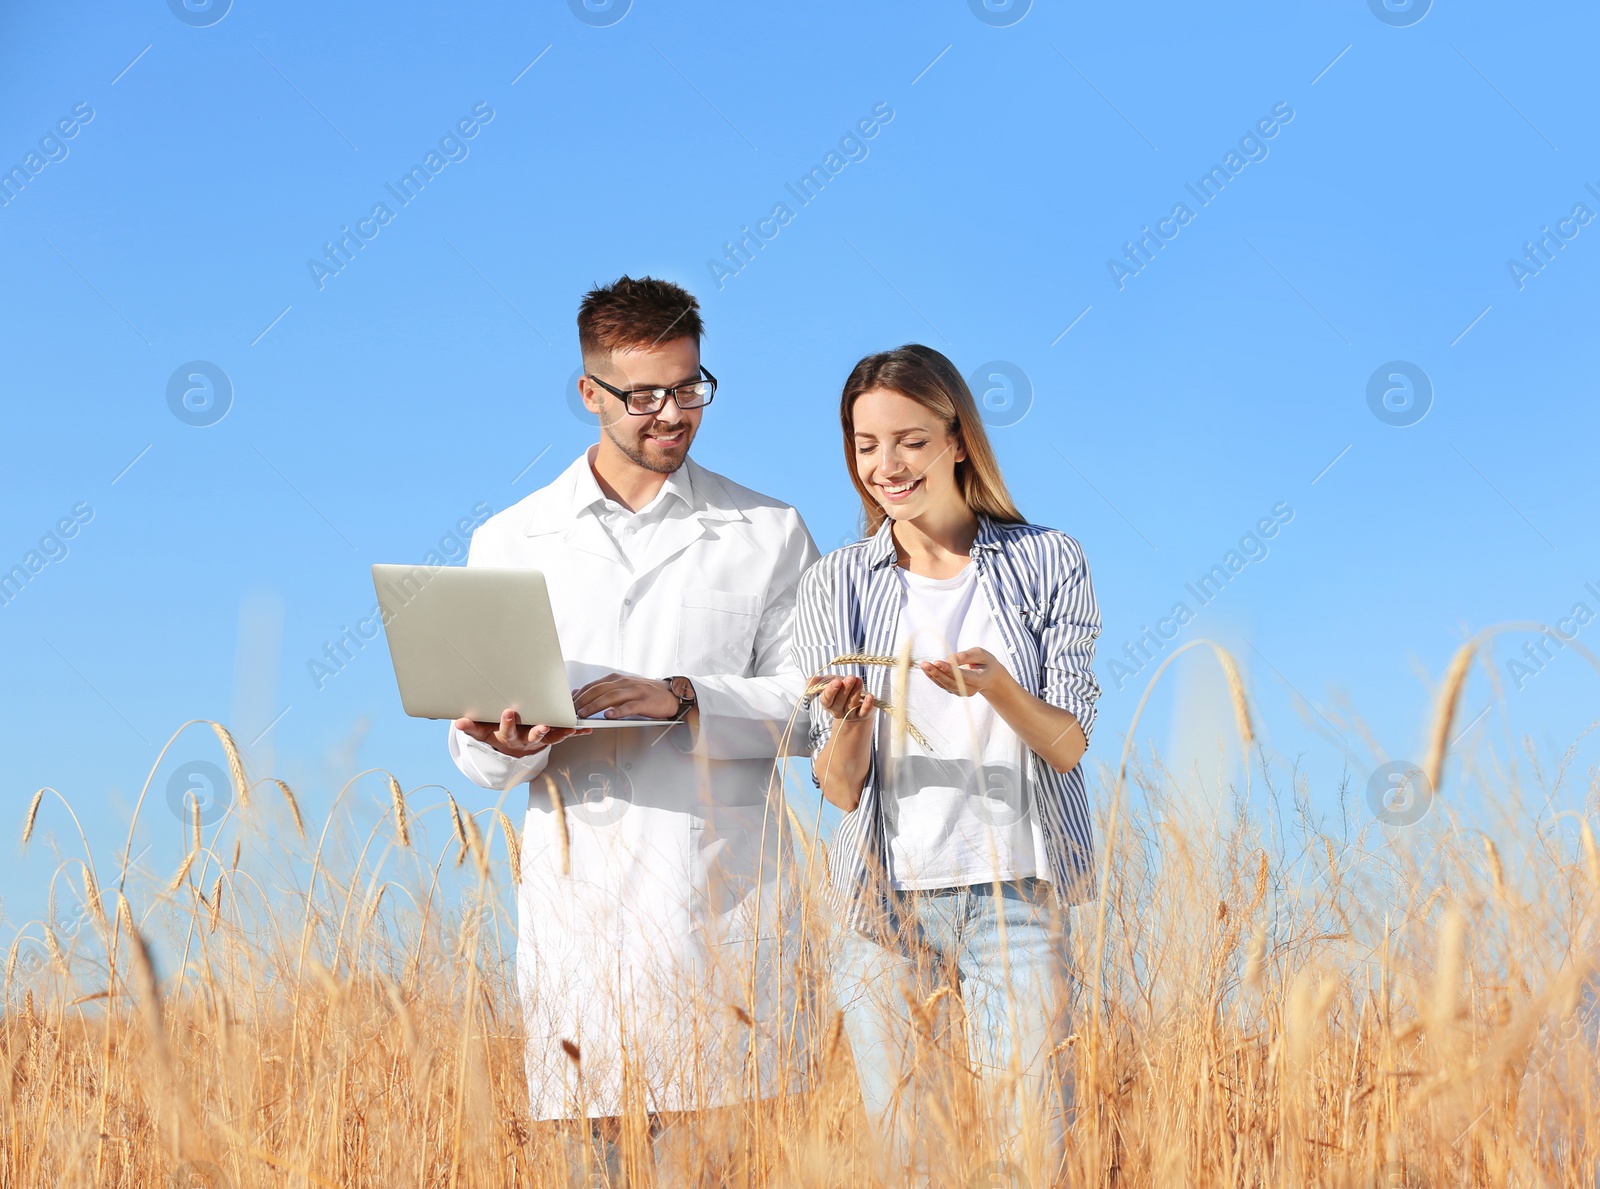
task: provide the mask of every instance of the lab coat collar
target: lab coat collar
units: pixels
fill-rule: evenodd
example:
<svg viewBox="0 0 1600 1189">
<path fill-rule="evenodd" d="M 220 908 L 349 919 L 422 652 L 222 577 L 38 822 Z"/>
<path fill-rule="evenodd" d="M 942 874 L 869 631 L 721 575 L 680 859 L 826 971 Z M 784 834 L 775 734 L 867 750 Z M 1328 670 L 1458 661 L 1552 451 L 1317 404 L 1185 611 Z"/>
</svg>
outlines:
<svg viewBox="0 0 1600 1189">
<path fill-rule="evenodd" d="M 622 555 L 594 512 L 603 496 L 591 470 L 593 447 L 583 453 L 553 482 L 525 500 L 524 532 L 528 537 L 561 533 L 566 544 L 623 565 Z M 747 520 L 722 478 L 689 460 L 663 484 L 664 498 L 680 503 L 655 528 L 656 541 L 646 568 L 651 569 L 665 563 L 718 523 Z"/>
</svg>

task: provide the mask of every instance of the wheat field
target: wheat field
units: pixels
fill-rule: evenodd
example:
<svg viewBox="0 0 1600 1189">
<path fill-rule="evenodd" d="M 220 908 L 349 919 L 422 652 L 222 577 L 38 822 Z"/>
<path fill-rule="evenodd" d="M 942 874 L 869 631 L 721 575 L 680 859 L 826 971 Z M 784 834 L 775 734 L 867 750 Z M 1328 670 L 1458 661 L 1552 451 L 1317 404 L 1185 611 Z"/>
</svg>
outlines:
<svg viewBox="0 0 1600 1189">
<path fill-rule="evenodd" d="M 1102 884 L 1098 900 L 1077 908 L 1072 937 L 1080 979 L 1068 1054 L 1076 1094 L 1065 1168 L 1045 1168 L 1036 1149 L 1001 1152 L 987 1145 L 983 1102 L 962 1065 L 960 996 L 942 995 L 917 1009 L 918 1049 L 929 1075 L 925 1138 L 937 1153 L 936 1186 L 1594 1186 L 1600 1146 L 1592 923 L 1600 906 L 1600 852 L 1585 817 L 1542 812 L 1557 795 L 1596 807 L 1597 779 L 1527 755 L 1455 757 L 1455 785 L 1480 787 L 1494 828 L 1459 821 L 1443 782 L 1454 709 L 1474 656 L 1468 645 L 1441 683 L 1427 765 L 1440 796 L 1425 820 L 1402 831 L 1379 826 L 1356 797 L 1340 817 L 1317 816 L 1306 779 L 1272 761 L 1256 739 L 1238 670 L 1219 648 L 1244 762 L 1220 812 L 1204 812 L 1154 754 L 1128 746 L 1115 766 L 1101 758 L 1094 784 Z M 224 728 L 213 729 L 235 780 L 235 805 L 219 824 L 184 823 L 187 855 L 171 874 L 141 879 L 127 849 L 101 856 L 60 843 L 50 919 L 29 923 L 8 950 L 0 1040 L 0 1186 L 255 1187 L 560 1186 L 595 1183 L 570 1130 L 529 1120 L 512 953 L 511 883 L 520 862 L 512 820 L 491 804 L 459 804 L 441 789 L 408 789 L 385 771 L 364 772 L 337 795 L 325 820 L 307 820 L 287 784 L 249 778 Z M 748 1187 L 870 1186 L 885 1183 L 825 979 L 830 930 L 819 892 L 825 860 L 807 783 L 791 787 L 786 826 L 809 882 L 801 889 L 807 945 L 793 976 L 809 982 L 819 1008 L 792 1041 L 809 1076 L 803 1093 L 710 1114 L 659 1177 L 649 1156 L 645 1110 L 623 1119 L 617 1139 L 627 1183 Z M 43 789 L 28 806 L 22 840 L 82 839 L 68 799 Z M 390 807 L 367 820 L 351 810 L 360 787 Z M 55 907 L 83 904 L 84 925 L 67 937 Z"/>
</svg>

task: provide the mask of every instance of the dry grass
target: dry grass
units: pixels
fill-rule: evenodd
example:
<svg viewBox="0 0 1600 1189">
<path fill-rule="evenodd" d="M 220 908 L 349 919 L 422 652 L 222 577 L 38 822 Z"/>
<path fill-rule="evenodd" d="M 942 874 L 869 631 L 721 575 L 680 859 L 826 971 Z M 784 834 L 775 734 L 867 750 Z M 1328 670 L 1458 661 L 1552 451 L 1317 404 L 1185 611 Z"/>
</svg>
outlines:
<svg viewBox="0 0 1600 1189">
<path fill-rule="evenodd" d="M 1152 758 L 1133 752 L 1101 772 L 1099 838 L 1110 841 L 1101 902 L 1080 908 L 1074 938 L 1083 981 L 1070 1050 L 1078 1102 L 1062 1184 L 1137 1186 L 1593 1185 L 1600 1141 L 1595 1051 L 1579 1025 L 1596 908 L 1600 903 L 1600 856 L 1588 823 L 1519 811 L 1522 793 L 1541 801 L 1564 788 L 1565 768 L 1525 791 L 1511 756 L 1489 773 L 1506 825 L 1494 842 L 1453 822 L 1442 800 L 1419 827 L 1386 835 L 1359 810 L 1333 824 L 1315 818 L 1303 780 L 1278 775 L 1256 752 L 1249 781 L 1219 804 L 1203 803 Z M 567 1186 L 562 1133 L 528 1118 L 507 912 L 518 857 L 511 824 L 491 806 L 431 805 L 382 772 L 364 775 L 385 808 L 369 823 L 340 805 L 302 842 L 299 802 L 280 784 L 290 829 L 278 829 L 241 782 L 235 812 L 189 846 L 178 875 L 139 887 L 124 868 L 95 874 L 91 856 L 65 861 L 57 877 L 94 904 L 66 949 L 49 920 L 26 930 L 46 965 L 31 974 L 11 948 L 0 1040 L 0 1186 Z M 817 991 L 819 1007 L 791 1042 L 812 1073 L 804 1095 L 712 1115 L 671 1183 L 779 1187 L 873 1185 L 874 1157 L 843 1032 L 822 984 L 827 925 L 816 894 L 826 857 L 808 805 L 782 815 L 810 879 L 803 911 L 811 944 L 792 976 Z M 943 1185 L 1046 1185 L 1050 1175 L 1025 1153 L 1020 1168 L 998 1172 L 978 1122 L 985 1106 L 951 1054 L 960 997 L 947 989 L 914 1006 L 930 1066 L 951 1073 L 930 1125 Z M 643 1110 L 622 1120 L 620 1147 L 647 1185 Z M 65 825 L 71 806 L 34 800 L 24 817 L 27 836 Z M 1246 746 L 1255 736 L 1238 670 L 1224 659 L 1226 686 Z M 1447 723 L 1466 673 L 1451 667 L 1439 716 Z M 512 854 L 490 853 L 496 820 Z M 722 1013 L 716 1028 L 744 1027 L 749 1017 Z M 428 852 L 430 823 L 445 840 Z"/>
</svg>

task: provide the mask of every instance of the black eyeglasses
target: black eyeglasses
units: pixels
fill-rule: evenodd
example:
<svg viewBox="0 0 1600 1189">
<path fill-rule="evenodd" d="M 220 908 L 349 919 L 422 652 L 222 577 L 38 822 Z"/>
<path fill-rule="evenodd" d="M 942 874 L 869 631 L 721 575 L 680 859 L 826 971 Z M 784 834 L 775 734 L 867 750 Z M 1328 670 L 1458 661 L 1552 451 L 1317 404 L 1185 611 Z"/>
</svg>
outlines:
<svg viewBox="0 0 1600 1189">
<path fill-rule="evenodd" d="M 711 404 L 718 383 L 716 378 L 701 365 L 700 370 L 705 379 L 669 387 L 656 387 L 622 391 L 591 373 L 588 378 L 622 401 L 630 415 L 651 415 L 660 411 L 668 398 L 674 399 L 680 410 L 691 410 Z"/>
</svg>

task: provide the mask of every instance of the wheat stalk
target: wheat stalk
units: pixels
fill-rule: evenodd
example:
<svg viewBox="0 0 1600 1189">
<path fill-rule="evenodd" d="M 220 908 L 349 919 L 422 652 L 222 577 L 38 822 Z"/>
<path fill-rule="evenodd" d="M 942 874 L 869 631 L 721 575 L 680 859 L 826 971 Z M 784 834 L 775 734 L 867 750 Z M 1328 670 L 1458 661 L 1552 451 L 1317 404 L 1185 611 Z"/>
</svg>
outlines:
<svg viewBox="0 0 1600 1189">
<path fill-rule="evenodd" d="M 1460 699 L 1476 650 L 1476 643 L 1469 642 L 1457 650 L 1447 671 L 1437 703 L 1424 769 L 1430 792 L 1436 796 L 1441 788 L 1443 766 L 1448 747 L 1450 732 Z"/>
<path fill-rule="evenodd" d="M 169 893 L 174 892 L 182 885 L 198 855 L 198 851 L 190 851 L 185 856 L 179 868 L 168 884 L 166 889 Z"/>
<path fill-rule="evenodd" d="M 306 833 L 301 813 L 296 799 L 289 786 L 283 780 L 275 779 L 272 781 L 280 791 L 288 807 L 298 834 L 302 841 L 306 841 Z"/>
<path fill-rule="evenodd" d="M 208 931 L 214 932 L 220 922 L 223 890 L 223 877 L 220 872 L 216 879 L 208 907 Z"/>
<path fill-rule="evenodd" d="M 1226 678 L 1236 722 L 1236 728 L 1246 750 L 1254 744 L 1255 739 L 1252 721 L 1244 686 L 1235 659 L 1228 651 L 1218 646 L 1215 651 Z"/>
<path fill-rule="evenodd" d="M 396 778 L 389 773 L 388 784 L 390 793 L 397 839 L 401 846 L 409 848 L 411 844 L 408 826 L 403 792 Z"/>
<path fill-rule="evenodd" d="M 470 846 L 480 877 L 486 877 L 488 872 L 488 853 L 480 830 L 473 814 L 463 815 L 470 842 Z"/>
<path fill-rule="evenodd" d="M 565 816 L 563 800 L 555 781 L 547 774 L 545 780 L 550 801 L 558 839 L 559 871 L 563 876 L 570 875 L 570 841 L 568 827 Z"/>
<path fill-rule="evenodd" d="M 241 809 L 249 807 L 249 787 L 243 763 L 236 745 L 229 731 L 219 723 L 212 721 L 208 723 L 216 735 L 224 751 Z"/>
<path fill-rule="evenodd" d="M 456 858 L 456 866 L 460 866 L 467 852 L 468 846 L 468 841 L 460 810 L 452 795 L 447 792 L 447 800 L 451 816 L 454 834 L 460 848 Z"/>
<path fill-rule="evenodd" d="M 85 900 L 103 937 L 109 937 L 109 924 L 105 916 L 99 888 L 92 868 L 86 863 L 83 870 L 85 886 Z"/>
<path fill-rule="evenodd" d="M 41 788 L 34 795 L 29 806 L 22 835 L 22 844 L 26 846 L 31 837 L 41 805 L 45 789 Z"/>
<path fill-rule="evenodd" d="M 505 843 L 512 885 L 520 884 L 521 862 L 520 841 L 511 819 L 502 811 L 497 809 L 496 812 Z"/>
<path fill-rule="evenodd" d="M 119 892 L 119 918 L 124 921 L 130 942 L 130 955 L 139 1006 L 145 1021 L 151 1044 L 164 1068 L 170 1073 L 160 992 L 147 942 L 135 924 L 133 913 L 124 896 Z"/>
</svg>

